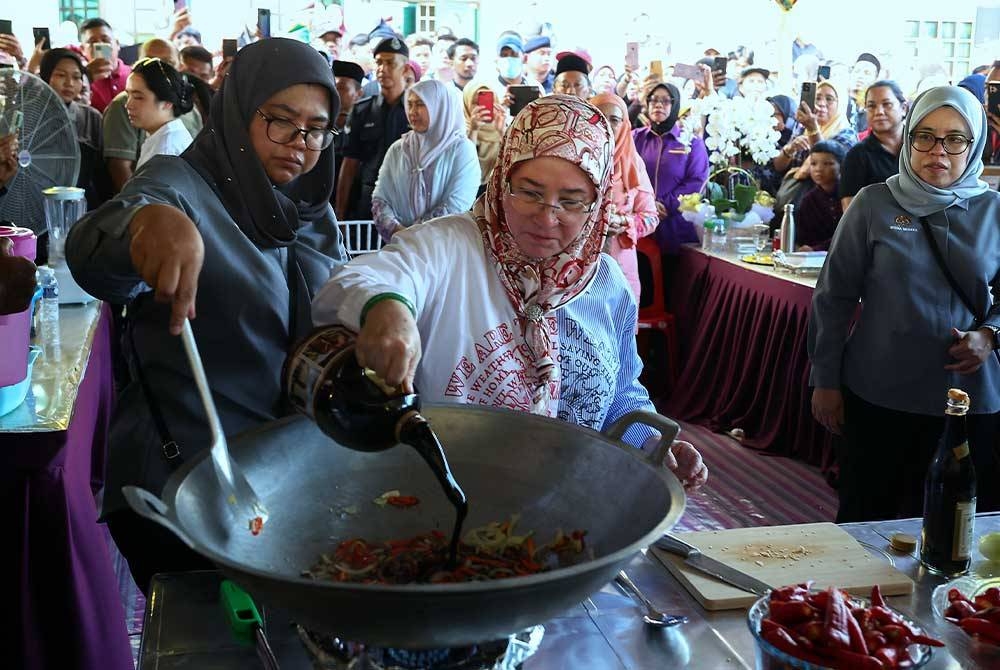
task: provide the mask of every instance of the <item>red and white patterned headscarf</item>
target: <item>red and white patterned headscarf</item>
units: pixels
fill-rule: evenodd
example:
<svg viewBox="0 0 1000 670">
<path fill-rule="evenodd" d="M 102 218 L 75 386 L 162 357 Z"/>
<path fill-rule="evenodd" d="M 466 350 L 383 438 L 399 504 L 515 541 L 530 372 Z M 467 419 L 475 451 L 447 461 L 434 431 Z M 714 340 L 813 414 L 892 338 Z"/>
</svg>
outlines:
<svg viewBox="0 0 1000 670">
<path fill-rule="evenodd" d="M 520 332 L 530 352 L 528 379 L 534 413 L 554 415 L 559 394 L 558 335 L 547 332 L 545 317 L 585 291 L 596 274 L 607 227 L 607 209 L 612 202 L 610 190 L 613 165 L 613 137 L 609 124 L 597 108 L 573 96 L 553 95 L 535 100 L 517 115 L 501 141 L 498 159 L 484 194 L 474 205 L 473 214 L 480 228 L 485 249 L 494 263 L 502 284 L 520 321 Z M 512 169 L 518 163 L 540 157 L 556 157 L 569 161 L 585 172 L 592 181 L 598 195 L 598 203 L 574 240 L 560 253 L 541 259 L 529 257 L 517 245 L 507 226 L 503 201 Z"/>
</svg>

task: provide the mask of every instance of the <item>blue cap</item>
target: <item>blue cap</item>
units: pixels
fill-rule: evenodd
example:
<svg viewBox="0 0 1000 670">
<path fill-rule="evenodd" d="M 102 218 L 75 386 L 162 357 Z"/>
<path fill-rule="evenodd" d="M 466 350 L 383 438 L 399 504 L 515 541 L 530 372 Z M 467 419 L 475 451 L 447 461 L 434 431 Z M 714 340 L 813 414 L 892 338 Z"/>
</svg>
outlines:
<svg viewBox="0 0 1000 670">
<path fill-rule="evenodd" d="M 518 36 L 509 34 L 502 37 L 497 44 L 497 54 L 499 55 L 504 47 L 508 47 L 513 49 L 520 55 L 524 53 L 524 45 L 521 39 Z"/>
<path fill-rule="evenodd" d="M 549 36 L 535 36 L 528 39 L 524 46 L 524 52 L 529 53 L 542 48 L 551 48 L 551 42 Z"/>
<path fill-rule="evenodd" d="M 370 41 L 381 40 L 396 37 L 396 32 L 382 19 L 376 28 L 371 31 L 368 35 Z"/>
</svg>

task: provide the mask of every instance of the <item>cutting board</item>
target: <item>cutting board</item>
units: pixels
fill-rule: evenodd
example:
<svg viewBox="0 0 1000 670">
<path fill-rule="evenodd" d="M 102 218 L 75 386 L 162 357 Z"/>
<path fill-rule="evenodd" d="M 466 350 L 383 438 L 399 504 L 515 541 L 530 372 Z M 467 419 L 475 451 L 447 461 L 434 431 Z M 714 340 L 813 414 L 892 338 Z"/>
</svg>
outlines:
<svg viewBox="0 0 1000 670">
<path fill-rule="evenodd" d="M 879 584 L 883 595 L 898 595 L 912 593 L 914 585 L 911 579 L 888 564 L 884 557 L 872 555 L 844 530 L 833 523 L 807 524 L 679 533 L 675 536 L 699 549 L 703 554 L 767 583 L 774 588 L 814 580 L 816 589 L 831 586 L 843 588 L 855 595 L 869 597 L 872 585 Z M 736 588 L 687 566 L 682 557 L 651 547 L 649 552 L 654 554 L 706 610 L 746 609 L 759 597 Z"/>
</svg>

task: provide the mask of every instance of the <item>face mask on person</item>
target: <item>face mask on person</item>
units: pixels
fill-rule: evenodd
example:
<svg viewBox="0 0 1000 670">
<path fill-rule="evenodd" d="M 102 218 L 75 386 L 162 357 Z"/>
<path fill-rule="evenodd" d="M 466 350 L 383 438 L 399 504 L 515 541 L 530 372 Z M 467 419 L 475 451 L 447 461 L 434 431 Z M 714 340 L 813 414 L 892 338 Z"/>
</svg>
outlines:
<svg viewBox="0 0 1000 670">
<path fill-rule="evenodd" d="M 501 77 L 505 79 L 515 79 L 521 76 L 523 69 L 523 65 L 521 59 L 517 57 L 504 57 L 498 59 L 498 71 Z"/>
</svg>

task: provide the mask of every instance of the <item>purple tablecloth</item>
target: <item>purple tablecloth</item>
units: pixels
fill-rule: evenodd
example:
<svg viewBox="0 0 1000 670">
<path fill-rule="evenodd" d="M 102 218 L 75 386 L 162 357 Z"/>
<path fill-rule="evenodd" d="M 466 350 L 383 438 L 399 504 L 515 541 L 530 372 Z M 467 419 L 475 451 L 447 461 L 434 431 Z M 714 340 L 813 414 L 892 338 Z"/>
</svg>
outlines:
<svg viewBox="0 0 1000 670">
<path fill-rule="evenodd" d="M 110 313 L 105 307 L 95 333 L 92 349 L 68 431 L 0 434 L 0 454 L 3 461 L 0 489 L 0 501 L 12 520 L 5 556 L 7 583 L 14 586 L 5 602 L 12 605 L 13 624 L 5 625 L 4 666 L 28 670 L 41 669 L 131 670 L 133 665 L 123 609 L 103 530 L 99 524 L 91 484 L 101 481 L 107 432 L 114 397 L 110 343 Z"/>
<path fill-rule="evenodd" d="M 681 375 L 663 411 L 670 417 L 706 426 L 713 430 L 744 429 L 745 446 L 796 458 L 830 471 L 835 461 L 830 436 L 811 416 L 808 382 L 809 366 L 805 339 L 813 290 L 807 286 L 757 272 L 740 265 L 687 248 L 683 250 L 671 291 L 671 311 L 677 316 L 681 359 Z"/>
</svg>

